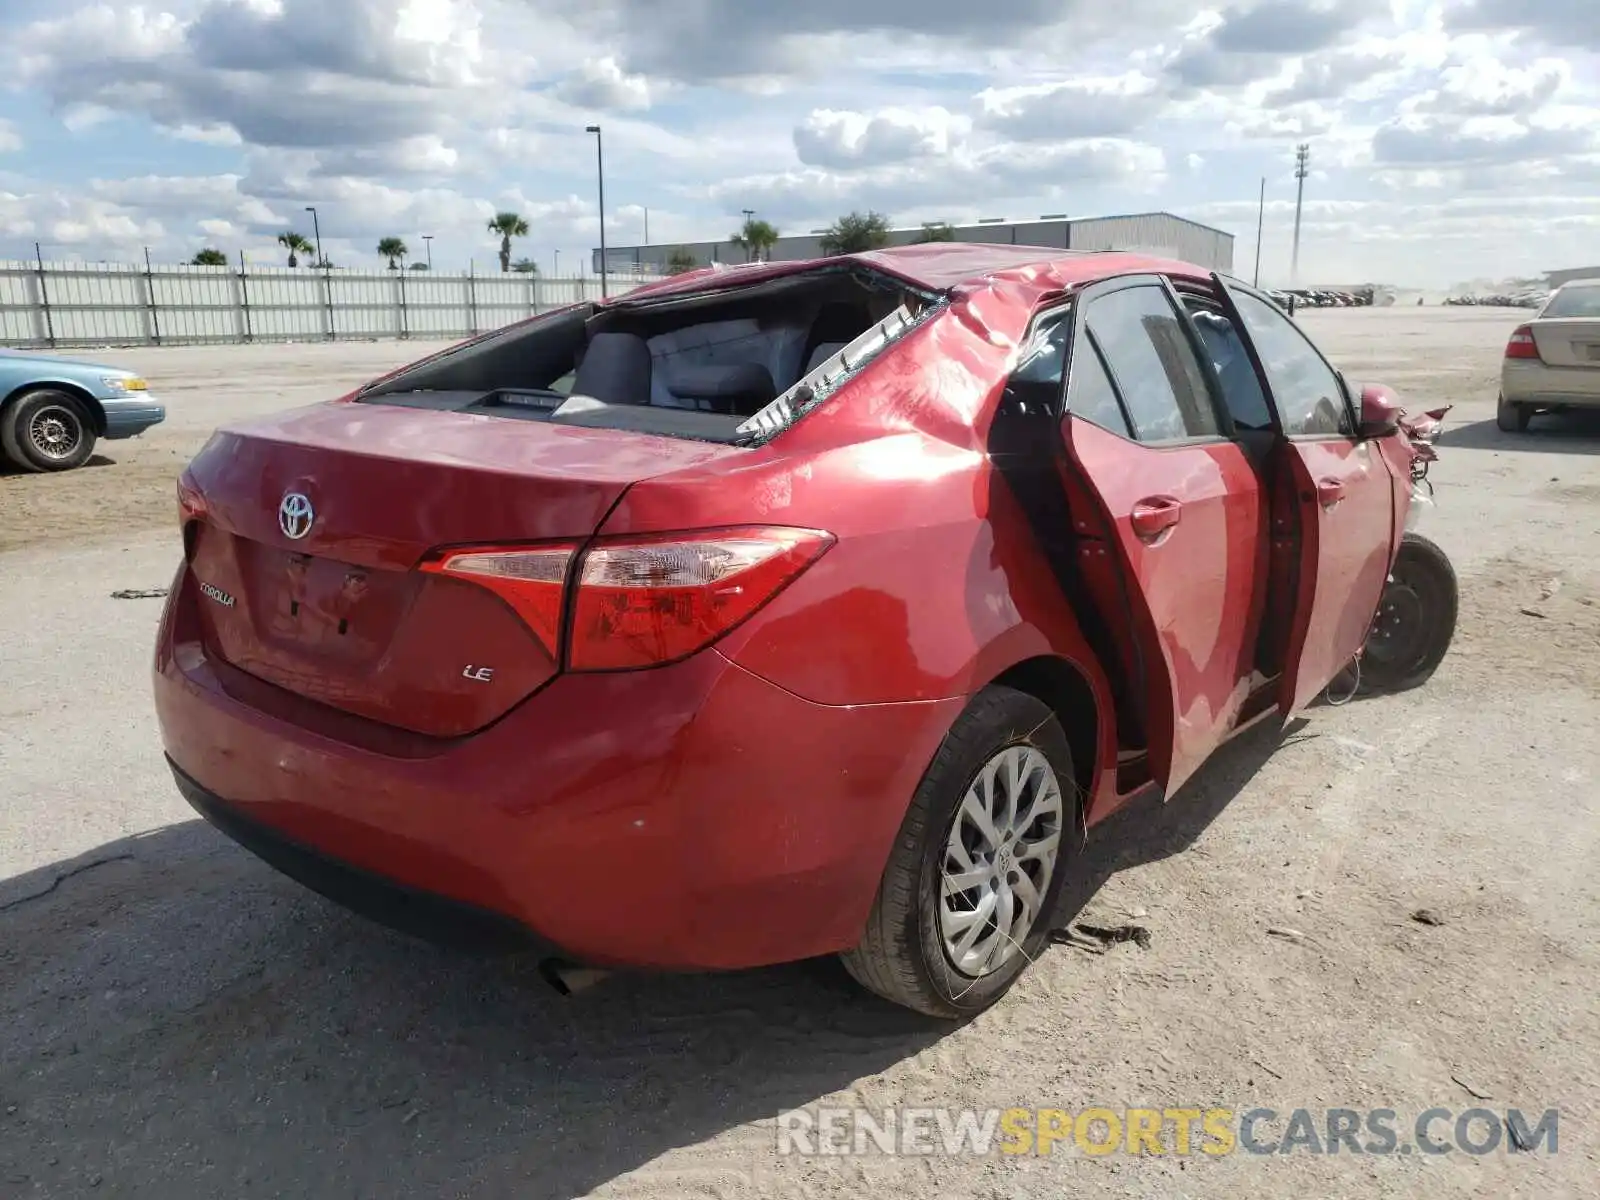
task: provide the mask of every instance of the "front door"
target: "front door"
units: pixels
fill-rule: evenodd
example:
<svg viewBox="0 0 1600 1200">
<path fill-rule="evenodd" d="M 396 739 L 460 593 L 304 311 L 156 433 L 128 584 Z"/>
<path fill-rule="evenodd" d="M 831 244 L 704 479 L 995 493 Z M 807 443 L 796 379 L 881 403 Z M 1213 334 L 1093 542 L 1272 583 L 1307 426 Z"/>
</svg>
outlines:
<svg viewBox="0 0 1600 1200">
<path fill-rule="evenodd" d="M 1228 438 L 1189 326 L 1169 285 L 1155 277 L 1115 279 L 1083 292 L 1075 307 L 1063 433 L 1067 454 L 1099 511 L 1083 515 L 1083 553 L 1114 555 L 1126 589 L 1125 608 L 1108 616 L 1132 624 L 1135 680 L 1142 680 L 1150 776 L 1171 795 L 1228 735 L 1243 703 L 1253 647 L 1246 644 L 1266 503 L 1256 476 L 1240 447 Z"/>
<path fill-rule="evenodd" d="M 1289 474 L 1280 493 L 1297 511 L 1276 516 L 1275 533 L 1293 526 L 1298 537 L 1298 566 L 1291 593 L 1269 596 L 1269 604 L 1292 608 L 1292 618 L 1284 623 L 1283 672 L 1278 704 L 1285 717 L 1307 706 L 1362 648 L 1375 615 L 1391 562 L 1394 495 L 1388 468 L 1376 445 L 1356 438 L 1356 421 L 1342 379 L 1292 320 L 1266 298 L 1237 283 L 1213 277 L 1230 308 L 1230 316 L 1246 336 L 1253 362 L 1267 384 L 1283 438 L 1277 466 Z"/>
</svg>

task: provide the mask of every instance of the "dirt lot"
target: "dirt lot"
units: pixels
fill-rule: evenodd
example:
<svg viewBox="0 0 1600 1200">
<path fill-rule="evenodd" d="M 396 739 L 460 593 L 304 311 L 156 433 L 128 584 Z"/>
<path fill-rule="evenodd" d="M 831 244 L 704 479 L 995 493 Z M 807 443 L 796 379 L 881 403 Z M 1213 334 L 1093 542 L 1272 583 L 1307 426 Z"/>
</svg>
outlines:
<svg viewBox="0 0 1600 1200">
<path fill-rule="evenodd" d="M 1409 695 L 1313 709 L 1306 720 L 1235 744 L 1166 806 L 1121 814 L 1077 864 L 1089 922 L 1147 926 L 1150 946 L 1051 950 L 1006 1003 L 963 1028 L 942 1028 L 859 997 L 827 962 L 719 978 L 616 978 L 567 1001 L 550 995 L 525 964 L 467 962 L 376 929 L 301 891 L 193 819 L 164 776 L 145 676 L 159 600 L 112 600 L 112 591 L 165 586 L 175 561 L 171 475 L 219 420 L 329 396 L 420 349 L 390 344 L 125 352 L 108 356 L 144 371 L 172 409 L 168 425 L 138 442 L 104 445 L 104 464 L 59 478 L 0 476 L 0 628 L 6 663 L 0 725 L 0 1196 L 699 1197 L 847 1196 L 889 1189 L 914 1197 L 1591 1196 L 1600 1173 L 1600 813 L 1600 420 L 1543 421 L 1520 438 L 1496 432 L 1492 407 L 1500 348 L 1518 313 L 1480 310 L 1311 311 L 1303 322 L 1355 377 L 1392 381 L 1417 408 L 1452 402 L 1430 530 L 1459 564 L 1464 600 L 1456 647 L 1431 685 Z M 1559 1153 L 1151 1156 L 814 1158 L 777 1155 L 774 1114 L 815 1104 L 1193 1108 L 1395 1109 L 1403 1143 L 1425 1109 L 1560 1110 Z"/>
</svg>

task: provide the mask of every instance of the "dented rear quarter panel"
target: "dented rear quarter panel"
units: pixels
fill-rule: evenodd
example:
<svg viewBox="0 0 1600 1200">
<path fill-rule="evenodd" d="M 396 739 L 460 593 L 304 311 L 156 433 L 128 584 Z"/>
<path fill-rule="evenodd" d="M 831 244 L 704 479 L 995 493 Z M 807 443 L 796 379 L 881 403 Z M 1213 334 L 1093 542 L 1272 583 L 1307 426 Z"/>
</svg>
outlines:
<svg viewBox="0 0 1600 1200">
<path fill-rule="evenodd" d="M 1015 496 L 990 464 L 985 442 L 1016 349 L 1042 288 L 1006 281 L 955 298 L 946 310 L 904 338 L 796 424 L 741 459 L 661 475 L 633 484 L 604 523 L 601 534 L 643 533 L 759 522 L 827 530 L 837 543 L 789 588 L 717 644 L 717 650 L 746 669 L 812 702 L 837 706 L 940 701 L 971 696 L 1019 662 L 1042 656 L 1059 658 L 1083 676 L 1100 712 L 1092 809 L 1115 792 L 1115 734 L 1108 681 L 1041 552 Z"/>
</svg>

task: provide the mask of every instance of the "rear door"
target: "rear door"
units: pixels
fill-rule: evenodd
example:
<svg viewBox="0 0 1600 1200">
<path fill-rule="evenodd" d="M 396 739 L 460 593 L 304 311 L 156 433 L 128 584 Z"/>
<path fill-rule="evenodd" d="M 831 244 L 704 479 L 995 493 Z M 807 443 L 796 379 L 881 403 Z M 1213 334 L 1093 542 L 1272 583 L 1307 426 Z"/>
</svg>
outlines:
<svg viewBox="0 0 1600 1200">
<path fill-rule="evenodd" d="M 1135 684 L 1142 682 L 1149 775 L 1171 795 L 1227 736 L 1243 703 L 1250 664 L 1247 629 L 1265 511 L 1263 492 L 1244 453 L 1228 437 L 1209 373 L 1201 365 L 1193 330 L 1170 288 L 1160 277 L 1134 276 L 1103 283 L 1082 293 L 1075 306 L 1063 433 L 1068 456 L 1097 511 L 1073 514 L 1085 555 L 1112 554 L 1121 568 L 1127 607 L 1107 616 L 1132 625 Z"/>
<path fill-rule="evenodd" d="M 1377 445 L 1356 438 L 1356 418 L 1342 379 L 1294 322 L 1266 297 L 1234 281 L 1213 276 L 1236 327 L 1243 332 L 1252 361 L 1266 383 L 1281 437 L 1273 467 L 1285 477 L 1279 495 L 1294 511 L 1274 513 L 1274 540 L 1279 551 L 1292 538 L 1299 569 L 1288 574 L 1281 594 L 1269 596 L 1268 603 L 1293 614 L 1282 626 L 1280 709 L 1286 716 L 1307 706 L 1361 649 L 1374 618 L 1392 559 L 1394 523 L 1392 478 Z"/>
</svg>

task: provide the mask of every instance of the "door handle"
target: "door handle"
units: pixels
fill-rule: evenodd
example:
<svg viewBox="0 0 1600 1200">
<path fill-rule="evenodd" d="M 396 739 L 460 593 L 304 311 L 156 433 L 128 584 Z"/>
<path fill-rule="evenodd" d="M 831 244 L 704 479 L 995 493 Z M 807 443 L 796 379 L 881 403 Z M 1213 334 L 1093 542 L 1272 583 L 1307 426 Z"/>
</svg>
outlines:
<svg viewBox="0 0 1600 1200">
<path fill-rule="evenodd" d="M 1131 511 L 1131 525 L 1137 537 L 1146 542 L 1156 542 L 1181 521 L 1182 505 L 1176 498 L 1162 496 L 1147 498 L 1135 503 Z"/>
<path fill-rule="evenodd" d="M 1318 482 L 1316 490 L 1319 502 L 1324 509 L 1332 509 L 1345 499 L 1345 486 L 1340 480 L 1328 478 Z"/>
</svg>

